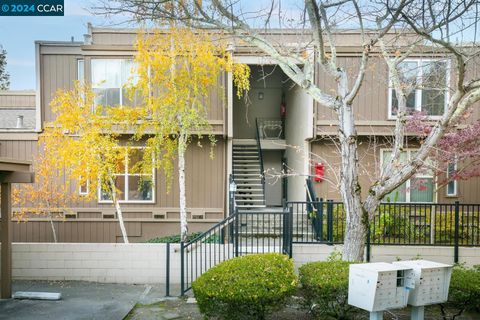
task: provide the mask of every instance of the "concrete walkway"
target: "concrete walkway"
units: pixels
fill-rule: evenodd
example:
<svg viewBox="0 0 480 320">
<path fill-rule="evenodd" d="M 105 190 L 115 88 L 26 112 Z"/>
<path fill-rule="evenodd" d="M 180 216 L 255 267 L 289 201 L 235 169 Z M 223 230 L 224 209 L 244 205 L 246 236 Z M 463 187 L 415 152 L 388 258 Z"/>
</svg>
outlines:
<svg viewBox="0 0 480 320">
<path fill-rule="evenodd" d="M 85 319 L 119 320 L 125 317 L 137 303 L 146 304 L 156 303 L 163 300 L 165 293 L 165 285 L 154 286 L 144 285 L 108 284 L 75 281 L 14 281 L 13 286 L 13 292 L 22 291 L 62 292 L 62 299 L 58 301 L 18 300 L 11 299 L 0 301 L 0 319 L 10 319 L 21 320 L 66 319 L 70 320 L 79 319 Z"/>
</svg>

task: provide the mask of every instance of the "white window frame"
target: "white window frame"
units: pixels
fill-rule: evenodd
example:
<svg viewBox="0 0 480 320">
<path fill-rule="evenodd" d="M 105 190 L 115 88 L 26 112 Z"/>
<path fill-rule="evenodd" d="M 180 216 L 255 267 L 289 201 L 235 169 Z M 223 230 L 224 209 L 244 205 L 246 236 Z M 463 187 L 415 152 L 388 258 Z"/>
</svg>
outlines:
<svg viewBox="0 0 480 320">
<path fill-rule="evenodd" d="M 424 175 L 415 174 L 415 175 L 409 178 L 405 183 L 406 192 L 405 195 L 405 202 L 399 201 L 395 203 L 433 203 L 435 200 L 435 188 L 433 188 L 432 193 L 432 201 L 430 202 L 411 202 L 411 179 L 414 178 L 422 179 L 423 178 L 427 178 L 432 179 L 432 183 L 436 182 L 435 181 L 433 175 L 428 175 L 424 174 Z M 384 164 L 384 153 L 387 152 L 392 152 L 392 148 L 381 148 L 380 151 L 380 169 L 383 170 Z M 411 153 L 420 150 L 417 148 L 406 148 L 402 151 L 407 152 L 407 161 L 412 158 L 411 157 Z"/>
<path fill-rule="evenodd" d="M 128 200 L 129 186 L 129 181 L 128 177 L 133 176 L 138 176 L 147 175 L 139 173 L 133 174 L 128 174 L 129 158 L 127 149 L 145 149 L 145 147 L 139 146 L 128 146 L 130 147 L 125 147 L 126 151 L 125 152 L 125 172 L 120 174 L 115 174 L 115 177 L 119 176 L 123 176 L 125 179 L 125 190 L 123 190 L 124 194 L 125 200 L 120 200 L 117 202 L 122 203 L 155 204 L 156 196 L 156 180 L 155 169 L 152 165 L 152 200 Z M 98 203 L 113 203 L 113 200 L 106 200 L 102 199 L 102 183 L 99 183 L 98 190 L 97 189 L 98 197 Z"/>
<path fill-rule="evenodd" d="M 448 88 L 450 83 L 451 63 L 450 59 L 444 59 L 440 58 L 436 59 L 426 58 L 428 59 L 418 58 L 411 58 L 401 61 L 405 63 L 412 62 L 417 62 L 417 83 L 421 83 L 423 75 L 423 68 L 420 67 L 420 64 L 426 62 L 438 61 L 442 61 L 446 62 L 446 79 L 445 98 L 444 113 L 446 112 L 450 95 Z M 392 114 L 393 91 L 394 89 L 392 83 L 391 76 L 389 70 L 388 80 L 389 78 L 388 97 L 388 120 L 396 120 L 397 116 Z M 422 93 L 423 89 L 417 88 L 415 90 L 415 111 L 422 112 Z M 436 120 L 440 119 L 443 115 L 428 115 L 428 119 Z"/>
<path fill-rule="evenodd" d="M 97 89 L 105 89 L 100 87 L 96 87 L 97 84 L 93 82 L 93 76 L 94 72 L 93 63 L 95 61 L 121 61 L 131 61 L 134 66 L 136 64 L 135 59 L 131 58 L 93 58 L 90 63 L 91 67 L 90 78 L 90 82 L 92 86 L 92 90 Z M 120 79 L 121 85 L 120 83 L 119 92 L 119 106 L 123 106 L 124 98 L 123 91 L 124 87 L 127 83 L 127 79 Z M 114 89 L 117 89 L 117 87 L 114 87 Z M 125 80 L 124 84 L 122 81 Z M 121 71 L 120 69 L 120 73 L 121 75 Z"/>
<path fill-rule="evenodd" d="M 83 84 L 85 81 L 85 60 L 83 59 L 78 59 L 77 62 L 77 80 L 81 83 Z"/>
<path fill-rule="evenodd" d="M 79 195 L 83 196 L 87 196 L 90 192 L 90 182 L 88 179 L 86 182 L 86 192 L 83 192 L 82 189 L 82 185 L 79 185 Z"/>
<path fill-rule="evenodd" d="M 447 163 L 446 178 L 447 176 L 447 183 L 445 187 L 446 191 L 446 196 L 449 197 L 457 197 L 458 195 L 458 181 L 456 180 L 449 181 L 449 165 L 453 163 Z M 454 191 L 453 193 L 449 193 L 448 183 L 453 183 L 454 187 Z M 456 161 L 454 163 L 453 161 L 454 168 L 453 168 L 456 172 L 457 168 L 457 161 Z"/>
</svg>

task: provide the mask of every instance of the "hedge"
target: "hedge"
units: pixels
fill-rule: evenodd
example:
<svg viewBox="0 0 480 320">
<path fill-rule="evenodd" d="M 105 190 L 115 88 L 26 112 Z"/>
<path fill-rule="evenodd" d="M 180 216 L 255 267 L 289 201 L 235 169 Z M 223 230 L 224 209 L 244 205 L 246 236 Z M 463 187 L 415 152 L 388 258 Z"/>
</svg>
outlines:
<svg viewBox="0 0 480 320">
<path fill-rule="evenodd" d="M 300 278 L 300 282 L 302 286 L 302 292 L 305 299 L 305 303 L 314 317 L 321 319 L 328 317 L 336 319 L 350 319 L 356 312 L 353 307 L 348 305 L 348 288 L 349 278 L 348 280 L 350 262 L 335 259 L 330 261 L 308 263 L 302 266 L 299 270 Z"/>
<path fill-rule="evenodd" d="M 254 254 L 240 257 L 225 261 L 207 271 L 191 284 L 200 311 L 206 318 L 229 319 L 264 319 L 266 315 L 282 307 L 290 296 L 295 292 L 298 280 L 294 272 L 293 260 L 284 255 L 278 254 Z"/>
</svg>

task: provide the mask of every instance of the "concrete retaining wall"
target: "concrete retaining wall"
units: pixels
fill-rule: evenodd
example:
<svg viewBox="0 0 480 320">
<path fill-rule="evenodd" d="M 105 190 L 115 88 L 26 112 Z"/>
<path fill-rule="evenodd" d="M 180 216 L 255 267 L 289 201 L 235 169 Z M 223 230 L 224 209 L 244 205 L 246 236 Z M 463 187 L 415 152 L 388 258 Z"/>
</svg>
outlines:
<svg viewBox="0 0 480 320">
<path fill-rule="evenodd" d="M 116 283 L 165 283 L 166 269 L 166 244 L 122 244 L 62 243 L 13 243 L 13 279 L 36 280 L 77 280 Z M 429 260 L 447 263 L 453 263 L 453 247 L 417 246 L 373 246 L 371 254 L 371 262 L 381 261 L 390 262 L 400 259 L 405 260 L 418 257 Z M 335 246 L 308 244 L 294 244 L 293 257 L 297 267 L 307 262 L 324 260 L 335 250 L 341 252 L 343 246 Z M 171 263 L 170 275 L 172 284 L 180 282 L 180 253 L 178 244 L 172 244 L 170 257 Z M 480 248 L 469 248 L 463 247 L 459 250 L 460 262 L 470 266 L 480 263 Z"/>
</svg>

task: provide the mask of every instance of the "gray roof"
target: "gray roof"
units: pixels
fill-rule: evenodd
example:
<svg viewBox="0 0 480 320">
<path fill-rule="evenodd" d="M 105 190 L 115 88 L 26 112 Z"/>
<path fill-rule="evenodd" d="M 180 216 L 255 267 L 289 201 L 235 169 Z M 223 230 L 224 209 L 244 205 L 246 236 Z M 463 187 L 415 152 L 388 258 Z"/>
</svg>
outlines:
<svg viewBox="0 0 480 320">
<path fill-rule="evenodd" d="M 18 130 L 23 129 L 31 130 L 35 128 L 35 109 L 33 108 L 11 107 L 13 108 L 5 107 L 0 107 L 0 129 L 14 129 Z M 23 128 L 17 128 L 17 119 L 19 116 L 23 116 Z"/>
</svg>

